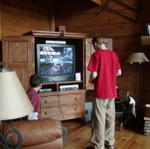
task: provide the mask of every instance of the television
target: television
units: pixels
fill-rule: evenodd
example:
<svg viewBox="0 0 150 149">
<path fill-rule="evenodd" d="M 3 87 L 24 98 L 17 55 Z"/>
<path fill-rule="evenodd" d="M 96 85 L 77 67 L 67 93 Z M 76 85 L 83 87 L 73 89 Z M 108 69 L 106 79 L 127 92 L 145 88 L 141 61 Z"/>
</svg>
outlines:
<svg viewBox="0 0 150 149">
<path fill-rule="evenodd" d="M 36 71 L 42 78 L 44 83 L 45 82 L 53 82 L 70 81 L 74 81 L 75 71 L 75 47 L 74 45 L 64 44 L 52 44 L 46 43 L 42 44 L 38 43 L 40 44 L 36 44 Z"/>
</svg>

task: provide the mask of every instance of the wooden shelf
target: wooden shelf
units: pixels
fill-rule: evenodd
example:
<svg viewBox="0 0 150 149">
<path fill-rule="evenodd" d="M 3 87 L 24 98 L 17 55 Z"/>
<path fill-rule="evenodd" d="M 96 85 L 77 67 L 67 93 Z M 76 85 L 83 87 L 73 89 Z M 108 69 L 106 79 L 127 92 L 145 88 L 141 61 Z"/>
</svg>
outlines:
<svg viewBox="0 0 150 149">
<path fill-rule="evenodd" d="M 72 94 L 77 94 L 84 93 L 87 91 L 83 89 L 78 89 L 76 90 L 72 90 L 60 91 L 46 92 L 41 92 L 40 94 L 41 96 L 54 95 L 59 95 L 57 94 L 61 95 Z"/>
<path fill-rule="evenodd" d="M 141 36 L 141 44 L 144 45 L 150 45 L 150 36 Z"/>
<path fill-rule="evenodd" d="M 62 82 L 55 82 L 43 83 L 43 85 L 58 84 L 69 84 L 74 83 L 72 84 L 77 83 L 82 83 L 84 81 L 64 81 Z"/>
<path fill-rule="evenodd" d="M 47 31 L 41 31 L 33 30 L 31 31 L 26 33 L 23 35 L 28 35 L 36 37 L 54 37 L 59 38 L 61 34 L 61 32 Z M 80 38 L 86 38 L 87 34 L 83 33 L 76 33 L 68 32 L 64 32 L 63 34 L 63 38 L 71 38 L 69 39 L 74 38 L 82 39 Z"/>
</svg>

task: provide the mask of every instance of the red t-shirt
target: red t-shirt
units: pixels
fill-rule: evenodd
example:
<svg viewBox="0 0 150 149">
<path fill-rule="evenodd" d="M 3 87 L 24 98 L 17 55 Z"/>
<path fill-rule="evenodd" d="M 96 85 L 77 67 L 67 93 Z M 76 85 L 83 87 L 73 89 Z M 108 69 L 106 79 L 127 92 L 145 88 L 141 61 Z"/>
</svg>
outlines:
<svg viewBox="0 0 150 149">
<path fill-rule="evenodd" d="M 94 81 L 94 96 L 97 98 L 107 99 L 108 98 L 113 98 L 117 97 L 116 80 L 116 75 L 119 68 L 120 70 L 120 65 L 119 60 L 117 54 L 113 51 L 109 50 L 105 50 L 101 49 L 94 52 L 91 57 L 87 68 L 90 71 L 99 73 L 98 74 L 98 75 Z"/>
<path fill-rule="evenodd" d="M 40 113 L 40 107 L 41 109 L 40 104 L 40 96 L 39 95 L 34 89 L 30 88 L 27 92 L 27 94 L 34 108 L 34 112 L 38 112 L 39 114 L 38 118 L 39 116 L 39 120 L 41 118 Z"/>
</svg>

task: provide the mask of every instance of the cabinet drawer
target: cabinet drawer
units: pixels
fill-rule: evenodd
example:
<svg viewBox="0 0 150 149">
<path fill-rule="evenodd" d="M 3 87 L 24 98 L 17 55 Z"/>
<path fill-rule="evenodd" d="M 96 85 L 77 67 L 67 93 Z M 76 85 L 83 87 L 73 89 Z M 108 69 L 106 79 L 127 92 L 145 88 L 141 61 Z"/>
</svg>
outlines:
<svg viewBox="0 0 150 149">
<path fill-rule="evenodd" d="M 80 113 L 82 108 L 80 108 L 82 107 L 78 104 L 74 105 L 64 106 L 62 106 L 62 111 L 65 116 L 67 114 Z"/>
<path fill-rule="evenodd" d="M 45 108 L 45 109 L 41 109 L 41 117 L 42 117 L 42 119 L 45 119 L 45 118 L 56 118 L 56 117 L 60 117 L 61 119 L 64 117 L 62 116 L 62 112 L 60 112 L 59 108 L 54 107 L 54 108 Z M 62 118 L 61 117 L 62 117 Z"/>
<path fill-rule="evenodd" d="M 41 108 L 52 107 L 58 107 L 58 100 L 57 96 L 43 96 L 41 99 Z"/>
<path fill-rule="evenodd" d="M 59 96 L 59 99 L 60 103 L 65 105 L 68 104 L 79 104 L 83 103 L 84 99 L 84 97 L 81 93 L 81 95 L 75 94 L 71 94 L 73 95 L 63 95 Z"/>
</svg>

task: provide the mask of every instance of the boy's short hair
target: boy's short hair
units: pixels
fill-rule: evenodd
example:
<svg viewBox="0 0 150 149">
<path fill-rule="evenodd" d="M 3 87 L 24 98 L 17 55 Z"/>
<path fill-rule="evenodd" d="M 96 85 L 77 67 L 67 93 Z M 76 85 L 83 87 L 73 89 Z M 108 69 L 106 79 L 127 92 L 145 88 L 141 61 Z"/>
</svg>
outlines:
<svg viewBox="0 0 150 149">
<path fill-rule="evenodd" d="M 94 43 L 92 44 L 96 43 L 100 45 L 101 44 L 106 44 L 107 46 L 108 42 L 105 38 L 97 37 L 93 37 L 92 43 Z"/>
<path fill-rule="evenodd" d="M 30 78 L 30 86 L 33 87 L 37 87 L 42 84 L 42 78 L 37 74 L 33 74 Z"/>
</svg>

